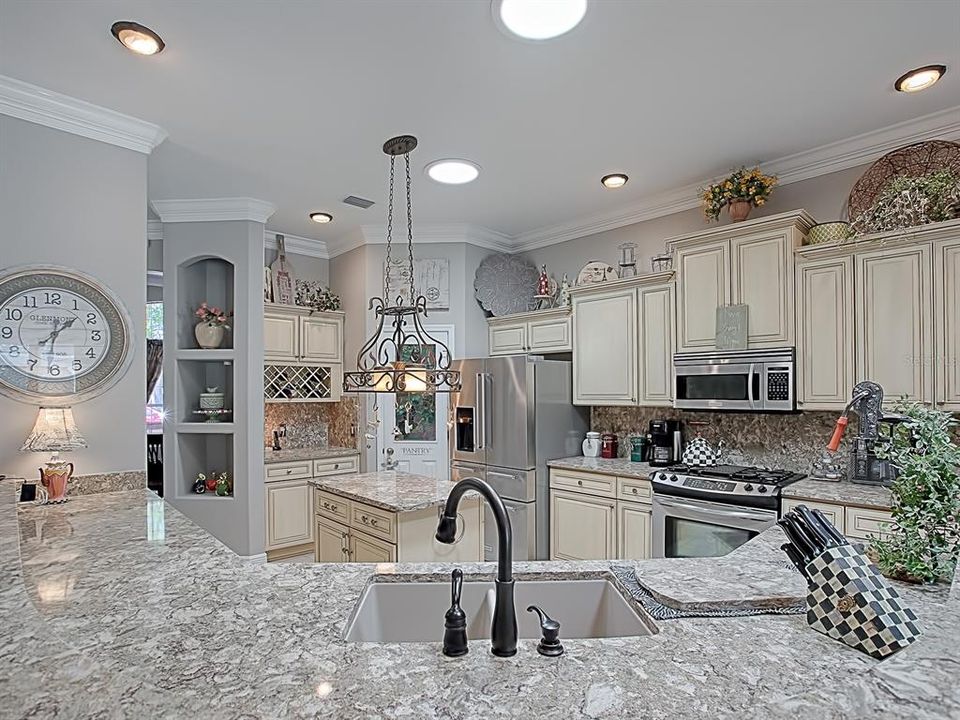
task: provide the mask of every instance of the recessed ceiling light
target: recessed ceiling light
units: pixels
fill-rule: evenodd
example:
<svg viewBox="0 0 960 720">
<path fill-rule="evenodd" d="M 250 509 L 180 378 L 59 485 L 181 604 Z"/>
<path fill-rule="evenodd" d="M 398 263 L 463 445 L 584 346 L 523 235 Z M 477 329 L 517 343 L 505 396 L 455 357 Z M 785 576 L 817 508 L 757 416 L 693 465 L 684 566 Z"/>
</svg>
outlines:
<svg viewBox="0 0 960 720">
<path fill-rule="evenodd" d="M 897 91 L 908 93 L 917 92 L 930 87 L 938 81 L 946 72 L 946 65 L 929 65 L 909 71 L 896 80 L 894 86 Z"/>
<path fill-rule="evenodd" d="M 493 0 L 493 11 L 495 21 L 504 28 L 515 35 L 530 40 L 544 40 L 554 38 L 567 33 L 579 24 L 585 15 L 587 7 L 587 0 Z"/>
<path fill-rule="evenodd" d="M 332 214 L 324 212 L 314 212 L 309 215 L 310 219 L 317 223 L 324 224 L 332 222 L 333 218 Z"/>
<path fill-rule="evenodd" d="M 110 31 L 118 41 L 134 53 L 148 56 L 157 54 L 163 50 L 165 46 L 164 42 L 156 32 L 140 24 L 129 21 L 121 21 L 113 24 Z"/>
<path fill-rule="evenodd" d="M 612 189 L 619 188 L 625 185 L 629 179 L 627 175 L 622 173 L 615 173 L 613 174 L 608 174 L 601 178 L 601 182 L 604 187 Z"/>
<path fill-rule="evenodd" d="M 480 172 L 480 168 L 477 164 L 465 159 L 449 158 L 434 161 L 428 164 L 425 169 L 428 176 L 435 181 L 444 184 L 463 184 L 471 182 L 477 178 Z"/>
</svg>

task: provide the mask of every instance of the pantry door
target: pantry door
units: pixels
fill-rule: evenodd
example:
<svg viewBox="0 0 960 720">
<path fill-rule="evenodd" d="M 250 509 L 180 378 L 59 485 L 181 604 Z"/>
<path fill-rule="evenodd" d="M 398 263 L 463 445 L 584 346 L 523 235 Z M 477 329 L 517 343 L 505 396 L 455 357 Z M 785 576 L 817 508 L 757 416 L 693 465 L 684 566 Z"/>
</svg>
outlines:
<svg viewBox="0 0 960 720">
<path fill-rule="evenodd" d="M 394 394 L 379 394 L 379 444 L 380 448 L 379 469 L 384 469 L 388 460 L 396 464 L 396 470 L 442 479 L 449 479 L 448 434 L 447 428 L 449 393 L 398 393 Z M 433 326 L 424 328 L 430 336 L 442 342 L 449 348 L 453 346 L 453 326 Z M 439 347 L 433 344 L 430 348 L 432 357 L 436 358 Z"/>
</svg>

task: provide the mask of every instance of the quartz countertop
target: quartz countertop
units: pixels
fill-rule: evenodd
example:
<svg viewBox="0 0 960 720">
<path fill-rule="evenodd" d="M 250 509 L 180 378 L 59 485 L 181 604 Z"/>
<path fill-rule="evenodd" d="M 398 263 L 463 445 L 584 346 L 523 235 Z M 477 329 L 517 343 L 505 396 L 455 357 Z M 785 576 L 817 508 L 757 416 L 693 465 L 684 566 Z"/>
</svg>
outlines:
<svg viewBox="0 0 960 720">
<path fill-rule="evenodd" d="M 443 505 L 456 483 L 445 480 L 439 481 L 432 477 L 396 471 L 380 471 L 371 473 L 320 477 L 309 480 L 311 484 L 323 490 L 393 512 L 407 512 Z"/>
<path fill-rule="evenodd" d="M 324 448 L 297 448 L 275 451 L 271 449 L 264 449 L 264 464 L 273 464 L 283 462 L 344 457 L 358 454 L 358 449 L 352 448 L 331 446 Z"/>
<path fill-rule="evenodd" d="M 603 458 L 592 458 L 581 456 L 574 456 L 547 461 L 547 466 L 554 468 L 590 472 L 642 479 L 649 479 L 650 475 L 660 469 L 645 462 L 633 462 L 626 458 L 607 459 Z"/>
<path fill-rule="evenodd" d="M 651 636 L 613 639 L 563 639 L 566 654 L 550 659 L 537 655 L 535 639 L 521 639 L 515 658 L 492 657 L 487 640 L 471 641 L 466 657 L 444 658 L 438 642 L 402 644 L 345 643 L 341 636 L 352 609 L 369 582 L 432 578 L 447 583 L 451 565 L 259 564 L 239 558 L 172 507 L 146 490 L 74 498 L 63 506 L 16 507 L 12 485 L 0 481 L 0 707 L 5 718 L 163 717 L 168 718 L 430 718 L 438 720 L 686 718 L 933 718 L 960 717 L 960 588 L 901 589 L 919 615 L 926 633 L 918 642 L 881 663 L 810 630 L 801 614 L 660 620 Z M 747 575 L 764 573 L 778 538 L 760 536 L 741 550 L 741 576 L 726 578 L 730 566 L 703 564 L 696 572 L 683 560 L 657 570 L 658 583 L 691 595 L 690 584 L 734 585 Z M 619 563 L 516 563 L 517 583 L 532 577 L 592 577 Z M 493 563 L 463 564 L 467 581 L 493 577 Z"/>
<path fill-rule="evenodd" d="M 882 486 L 859 484 L 843 480 L 836 482 L 817 480 L 808 478 L 786 486 L 782 491 L 783 497 L 808 500 L 885 510 L 890 510 L 892 502 L 890 489 Z"/>
</svg>

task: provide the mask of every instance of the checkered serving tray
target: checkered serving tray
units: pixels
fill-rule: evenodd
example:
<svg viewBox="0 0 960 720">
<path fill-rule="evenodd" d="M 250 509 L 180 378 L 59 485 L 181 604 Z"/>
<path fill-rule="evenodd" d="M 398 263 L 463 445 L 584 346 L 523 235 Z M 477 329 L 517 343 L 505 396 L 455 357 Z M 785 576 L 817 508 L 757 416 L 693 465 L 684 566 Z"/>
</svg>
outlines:
<svg viewBox="0 0 960 720">
<path fill-rule="evenodd" d="M 807 568 L 811 588 L 807 598 L 807 621 L 812 628 L 832 638 L 840 641 L 877 659 L 885 658 L 910 644 L 920 636 L 922 631 L 915 613 L 905 605 L 897 590 L 888 584 L 876 566 L 872 565 L 856 546 L 848 544 L 829 548 L 808 563 Z"/>
</svg>

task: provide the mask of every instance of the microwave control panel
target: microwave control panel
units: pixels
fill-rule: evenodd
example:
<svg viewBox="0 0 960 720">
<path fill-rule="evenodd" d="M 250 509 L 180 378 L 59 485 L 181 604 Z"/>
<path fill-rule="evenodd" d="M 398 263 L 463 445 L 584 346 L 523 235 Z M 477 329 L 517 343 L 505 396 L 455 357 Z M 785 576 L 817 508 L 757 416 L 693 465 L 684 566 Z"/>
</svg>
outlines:
<svg viewBox="0 0 960 720">
<path fill-rule="evenodd" d="M 790 377 L 789 369 L 783 369 L 769 369 L 767 372 L 767 388 L 766 399 L 772 401 L 789 401 L 791 396 Z"/>
</svg>

